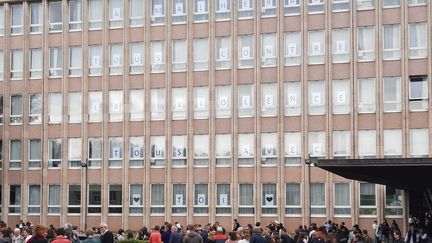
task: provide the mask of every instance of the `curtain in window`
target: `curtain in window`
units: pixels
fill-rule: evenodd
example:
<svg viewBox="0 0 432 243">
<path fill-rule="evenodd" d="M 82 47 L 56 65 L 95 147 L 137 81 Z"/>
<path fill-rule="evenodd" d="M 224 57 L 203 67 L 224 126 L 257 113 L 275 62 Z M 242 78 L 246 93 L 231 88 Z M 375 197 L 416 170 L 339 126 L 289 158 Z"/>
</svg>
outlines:
<svg viewBox="0 0 432 243">
<path fill-rule="evenodd" d="M 194 135 L 194 157 L 197 158 L 208 158 L 209 154 L 209 139 L 208 135 Z"/>
<path fill-rule="evenodd" d="M 142 206 L 143 204 L 143 185 L 135 184 L 137 185 L 130 185 L 130 186 L 129 205 L 132 206 Z"/>
<path fill-rule="evenodd" d="M 228 184 L 217 184 L 217 206 L 227 206 L 231 205 L 230 196 L 230 185 Z"/>
<path fill-rule="evenodd" d="M 253 188 L 253 184 L 240 184 L 239 187 L 239 205 L 242 206 L 252 206 L 254 201 Z"/>
<path fill-rule="evenodd" d="M 427 156 L 429 153 L 429 142 L 428 129 L 411 129 L 410 132 L 410 152 L 411 156 Z"/>
<path fill-rule="evenodd" d="M 164 185 L 162 184 L 152 184 L 151 187 L 151 205 L 154 206 L 163 206 L 164 204 Z"/>
<path fill-rule="evenodd" d="M 350 131 L 334 131 L 333 134 L 333 155 L 336 156 L 350 156 L 351 154 L 351 140 Z"/>
<path fill-rule="evenodd" d="M 89 139 L 89 159 L 101 159 L 102 157 L 102 143 L 101 139 Z"/>
<path fill-rule="evenodd" d="M 387 156 L 401 156 L 402 154 L 402 130 L 400 129 L 391 129 L 387 130 L 384 130 L 384 155 Z"/>
<path fill-rule="evenodd" d="M 311 183 L 310 186 L 310 202 L 311 206 L 325 206 L 325 187 L 324 183 Z"/>
<path fill-rule="evenodd" d="M 277 184 L 263 184 L 262 187 L 262 205 L 265 206 L 276 206 L 277 204 L 276 185 Z"/>
<path fill-rule="evenodd" d="M 68 159 L 71 161 L 80 161 L 81 159 L 81 147 L 82 141 L 81 143 L 81 138 L 70 138 L 69 141 L 69 149 L 68 154 L 69 152 Z"/>
<path fill-rule="evenodd" d="M 374 130 L 359 130 L 358 133 L 358 152 L 359 156 L 375 156 L 376 154 L 376 131 Z"/>
<path fill-rule="evenodd" d="M 287 183 L 286 186 L 286 205 L 293 206 L 301 206 L 301 199 L 300 184 L 298 183 Z"/>
<path fill-rule="evenodd" d="M 29 188 L 29 206 L 36 206 L 40 205 L 41 200 L 40 195 L 40 186 L 38 185 L 30 185 Z"/>
<path fill-rule="evenodd" d="M 30 146 L 29 153 L 29 159 L 32 160 L 40 160 L 41 158 L 41 141 L 37 139 L 31 139 L 29 145 Z"/>
<path fill-rule="evenodd" d="M 375 206 L 375 184 L 369 183 L 360 183 L 360 206 Z"/>
<path fill-rule="evenodd" d="M 181 136 L 172 136 L 172 155 L 174 159 L 186 158 L 187 156 L 187 136 L 185 135 Z"/>
<path fill-rule="evenodd" d="M 11 115 L 22 115 L 22 96 L 20 95 L 14 95 L 16 96 L 11 96 Z"/>
<path fill-rule="evenodd" d="M 249 133 L 247 134 L 238 134 L 238 157 L 241 158 L 253 158 L 254 156 L 254 134 Z"/>
<path fill-rule="evenodd" d="M 335 206 L 350 206 L 350 185 L 347 183 L 335 183 L 334 188 L 335 192 L 334 201 Z"/>
<path fill-rule="evenodd" d="M 48 205 L 51 206 L 60 206 L 60 185 L 49 185 L 48 190 Z"/>
<path fill-rule="evenodd" d="M 102 7 L 102 0 L 89 0 L 89 20 L 90 22 L 95 21 L 102 20 L 103 16 L 103 11 L 101 11 Z"/>
<path fill-rule="evenodd" d="M 21 141 L 19 140 L 11 140 L 10 145 L 10 160 L 17 161 L 21 161 L 21 157 L 22 153 L 21 148 Z"/>
<path fill-rule="evenodd" d="M 82 21 L 82 5 L 81 0 L 73 0 L 75 1 L 70 1 L 69 12 L 70 23 L 71 22 L 78 22 Z"/>
<path fill-rule="evenodd" d="M 231 138 L 231 134 L 216 134 L 216 157 L 231 157 L 231 143 L 232 139 Z"/>
</svg>

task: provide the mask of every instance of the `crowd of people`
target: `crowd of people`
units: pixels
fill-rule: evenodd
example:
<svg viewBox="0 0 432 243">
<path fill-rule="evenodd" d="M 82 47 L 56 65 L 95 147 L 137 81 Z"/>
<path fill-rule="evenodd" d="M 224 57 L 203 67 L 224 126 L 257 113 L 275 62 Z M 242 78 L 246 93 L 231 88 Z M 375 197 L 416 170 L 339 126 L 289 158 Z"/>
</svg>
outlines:
<svg viewBox="0 0 432 243">
<path fill-rule="evenodd" d="M 222 225 L 218 223 L 202 225 L 198 224 L 183 226 L 176 222 L 172 224 L 167 222 L 160 226 L 156 225 L 150 230 L 145 226 L 137 232 L 127 231 L 120 229 L 114 233 L 110 231 L 107 224 L 103 223 L 84 232 L 80 232 L 77 227 L 67 223 L 64 227 L 56 228 L 52 225 L 48 227 L 21 222 L 13 228 L 7 226 L 4 222 L 0 222 L 0 243 L 118 243 L 124 240 L 142 240 L 151 243 L 274 243 L 431 243 L 431 238 L 427 229 L 419 224 L 414 217 L 410 217 L 409 226 L 406 234 L 402 234 L 398 225 L 395 220 L 390 224 L 385 220 L 379 225 L 376 220 L 372 226 L 373 232 L 369 233 L 367 229 L 360 229 L 359 225 L 355 225 L 349 230 L 343 221 L 339 225 L 329 220 L 319 226 L 313 222 L 310 226 L 299 226 L 293 234 L 289 234 L 283 224 L 275 220 L 268 225 L 261 225 L 260 221 L 253 225 L 249 224 L 243 226 L 235 219 L 232 226 L 228 230 Z"/>
</svg>

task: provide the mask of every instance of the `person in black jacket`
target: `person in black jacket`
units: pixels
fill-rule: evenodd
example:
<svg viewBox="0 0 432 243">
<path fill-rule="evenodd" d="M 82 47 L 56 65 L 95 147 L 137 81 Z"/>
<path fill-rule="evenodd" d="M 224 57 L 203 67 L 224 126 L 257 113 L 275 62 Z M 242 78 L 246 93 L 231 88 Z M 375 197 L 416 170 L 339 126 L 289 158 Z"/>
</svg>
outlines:
<svg viewBox="0 0 432 243">
<path fill-rule="evenodd" d="M 101 243 L 114 243 L 114 239 L 113 234 L 112 232 L 108 230 L 108 228 L 107 224 L 103 223 L 100 224 L 101 234 L 100 239 Z"/>
<path fill-rule="evenodd" d="M 48 243 L 48 241 L 46 239 L 46 237 L 48 229 L 44 226 L 40 225 L 36 225 L 34 229 L 34 233 L 32 238 L 29 239 L 27 243 Z"/>
</svg>

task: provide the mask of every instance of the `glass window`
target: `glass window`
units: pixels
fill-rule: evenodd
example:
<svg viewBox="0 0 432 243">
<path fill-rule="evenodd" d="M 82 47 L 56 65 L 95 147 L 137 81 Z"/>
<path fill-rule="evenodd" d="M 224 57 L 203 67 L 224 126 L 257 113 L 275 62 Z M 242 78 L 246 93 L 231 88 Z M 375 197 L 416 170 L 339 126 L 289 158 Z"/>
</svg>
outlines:
<svg viewBox="0 0 432 243">
<path fill-rule="evenodd" d="M 358 133 L 358 139 L 357 143 L 358 155 L 359 158 L 375 158 L 376 156 L 376 131 L 374 130 L 359 130 Z"/>
<path fill-rule="evenodd" d="M 341 216 L 350 216 L 351 214 L 351 199 L 350 184 L 348 183 L 334 183 L 334 215 Z"/>
<path fill-rule="evenodd" d="M 129 188 L 129 214 L 132 215 L 142 215 L 143 213 L 143 185 L 139 184 L 131 184 Z"/>
<path fill-rule="evenodd" d="M 53 2 L 49 2 L 49 31 L 52 32 L 61 32 L 62 30 L 62 2 L 60 1 L 57 1 Z"/>
<path fill-rule="evenodd" d="M 356 1 L 357 5 L 357 9 L 360 10 L 374 9 L 375 4 L 375 0 L 358 0 Z"/>
<path fill-rule="evenodd" d="M 227 36 L 229 37 L 216 37 L 215 43 L 216 49 L 216 54 L 215 52 L 216 60 L 216 64 L 215 68 L 218 69 L 230 69 L 231 67 L 231 37 Z"/>
<path fill-rule="evenodd" d="M 130 27 L 140 27 L 144 26 L 144 0 L 131 0 L 129 1 L 130 11 Z M 132 213 L 131 211 L 130 209 L 130 213 Z M 142 214 L 142 209 L 141 212 Z"/>
<path fill-rule="evenodd" d="M 208 215 L 208 210 L 209 212 L 208 205 L 208 184 L 195 184 L 194 187 L 194 215 Z"/>
<path fill-rule="evenodd" d="M 209 7 L 208 0 L 194 0 L 194 22 L 204 22 L 208 21 L 209 17 Z"/>
<path fill-rule="evenodd" d="M 384 129 L 383 133 L 384 135 L 384 157 L 401 157 L 402 155 L 402 145 L 403 147 L 402 140 L 402 130 L 400 129 Z"/>
<path fill-rule="evenodd" d="M 204 86 L 206 87 L 194 87 L 194 119 L 208 119 L 209 115 L 209 90 L 208 86 Z"/>
<path fill-rule="evenodd" d="M 358 61 L 374 61 L 375 59 L 375 29 L 373 26 L 367 27 L 358 27 L 357 30 L 357 57 Z"/>
<path fill-rule="evenodd" d="M 11 125 L 15 124 L 18 125 L 22 124 L 22 117 L 23 113 L 22 108 L 23 110 L 22 101 L 22 96 L 20 95 L 13 95 L 11 96 L 10 107 L 10 121 Z"/>
<path fill-rule="evenodd" d="M 19 185 L 10 185 L 9 196 L 9 214 L 20 214 L 21 212 L 21 204 L 22 200 L 21 193 L 21 186 Z"/>
<path fill-rule="evenodd" d="M 165 136 L 152 136 L 150 137 L 150 141 L 151 149 L 150 147 L 151 153 L 151 166 L 165 166 Z"/>
<path fill-rule="evenodd" d="M 207 135 L 194 135 L 193 139 L 194 147 L 193 149 L 194 153 L 194 166 L 208 166 L 209 152 L 209 136 Z"/>
<path fill-rule="evenodd" d="M 43 8 L 42 3 L 32 3 L 34 4 L 30 4 L 30 33 L 34 34 L 35 33 L 41 33 L 43 30 Z"/>
<path fill-rule="evenodd" d="M 277 46 L 277 34 L 262 34 L 261 36 L 262 40 L 261 45 L 261 62 L 262 60 L 261 66 L 264 67 L 272 66 L 276 66 L 277 62 L 277 51 L 278 53 Z"/>
<path fill-rule="evenodd" d="M 254 109 L 255 106 L 254 101 L 254 95 L 255 91 L 254 89 L 254 85 L 238 85 L 237 93 L 238 97 L 238 116 L 241 117 L 253 117 L 254 115 Z"/>
<path fill-rule="evenodd" d="M 333 12 L 349 11 L 350 7 L 350 1 L 348 0 L 333 0 L 332 7 Z"/>
<path fill-rule="evenodd" d="M 69 185 L 68 188 L 68 196 L 67 213 L 70 214 L 79 214 L 81 211 L 81 186 L 79 185 Z"/>
<path fill-rule="evenodd" d="M 254 36 L 252 35 L 240 35 L 242 36 L 238 36 L 238 67 L 241 68 L 252 68 L 254 65 Z"/>
<path fill-rule="evenodd" d="M 151 0 L 151 24 L 154 25 L 161 25 L 165 24 L 165 0 Z"/>
<path fill-rule="evenodd" d="M 100 10 L 103 9 L 103 0 L 88 0 L 88 7 L 89 11 L 88 15 L 89 21 L 89 30 L 102 29 L 103 21 L 103 11 Z"/>
<path fill-rule="evenodd" d="M 69 30 L 72 31 L 80 31 L 82 28 L 82 1 L 80 0 L 70 0 L 69 3 Z"/>
<path fill-rule="evenodd" d="M 276 215 L 278 210 L 277 206 L 278 204 L 278 198 L 276 184 L 272 183 L 264 183 L 266 184 L 262 184 L 262 197 L 261 201 L 262 209 L 262 214 L 265 215 Z"/>
<path fill-rule="evenodd" d="M 333 114 L 349 114 L 351 105 L 350 103 L 351 99 L 350 82 L 350 80 L 333 80 L 332 85 L 333 83 L 333 89 L 332 93 L 333 97 Z"/>
<path fill-rule="evenodd" d="M 101 199 L 102 195 L 101 194 L 101 185 L 90 184 L 89 186 L 88 184 L 88 207 L 87 205 L 88 214 L 92 215 L 93 214 L 100 214 L 101 212 L 101 204 L 102 206 Z"/>
<path fill-rule="evenodd" d="M 90 91 L 92 92 L 88 92 L 89 97 L 88 104 L 88 108 L 89 122 L 100 122 L 102 121 L 103 113 L 102 115 L 103 110 L 102 105 L 102 92 L 98 91 Z"/>
<path fill-rule="evenodd" d="M 231 193 L 230 195 L 231 189 L 231 185 L 229 184 L 217 184 L 216 187 L 217 198 L 216 201 L 216 215 L 230 215 L 231 213 Z"/>
<path fill-rule="evenodd" d="M 239 192 L 238 209 L 238 213 L 239 215 L 250 216 L 254 215 L 255 210 L 254 209 L 254 195 L 253 184 L 239 184 Z"/>
<path fill-rule="evenodd" d="M 300 15 L 301 4 L 301 0 L 284 0 L 284 12 L 285 16 L 298 15 Z"/>
<path fill-rule="evenodd" d="M 80 123 L 82 120 L 82 96 L 81 92 L 70 92 L 68 95 L 68 119 L 69 123 Z"/>
<path fill-rule="evenodd" d="M 50 55 L 49 77 L 61 77 L 62 75 L 62 49 L 61 47 L 58 47 L 54 48 L 50 48 Z"/>
<path fill-rule="evenodd" d="M 231 109 L 232 105 L 231 96 L 231 88 L 230 84 L 225 86 L 216 86 L 216 118 L 227 118 L 231 117 Z"/>
<path fill-rule="evenodd" d="M 287 183 L 286 186 L 286 193 L 285 195 L 286 199 L 285 211 L 285 215 L 299 216 L 302 212 L 301 205 L 301 187 L 300 183 L 296 183 L 295 182 L 291 183 Z"/>
<path fill-rule="evenodd" d="M 48 215 L 56 214 L 60 214 L 61 188 L 61 186 L 59 185 L 48 185 Z"/>
<path fill-rule="evenodd" d="M 426 111 L 428 108 L 428 86 L 427 77 L 423 76 L 410 76 L 409 79 L 409 107 L 410 111 Z"/>
<path fill-rule="evenodd" d="M 0 170 L 4 169 L 3 168 L 3 142 L 4 141 L 0 140 Z M 1 196 L 1 192 L 0 194 Z M 1 203 L 1 199 L 0 201 Z"/>
<path fill-rule="evenodd" d="M 312 157 L 325 157 L 326 155 L 326 133 L 324 132 L 309 132 L 308 136 L 308 140 L 309 156 Z"/>
<path fill-rule="evenodd" d="M 3 112 L 4 106 L 3 99 L 3 95 L 0 95 L 0 125 L 3 124 L 3 116 L 4 116 Z"/>
<path fill-rule="evenodd" d="M 124 111 L 123 104 L 123 91 L 119 90 L 121 91 L 109 91 L 109 121 L 112 122 L 118 122 L 123 120 L 123 109 Z"/>
<path fill-rule="evenodd" d="M 427 53 L 427 47 L 428 49 L 427 40 L 427 23 L 411 23 L 408 25 L 409 39 L 408 37 L 409 53 L 409 57 L 410 59 L 421 58 L 426 58 L 428 54 Z"/>
<path fill-rule="evenodd" d="M 2 51 L 0 51 L 0 80 L 3 80 L 4 78 L 4 52 Z"/>
<path fill-rule="evenodd" d="M 165 101 L 165 90 L 164 88 L 162 89 L 151 89 L 151 120 L 164 120 L 165 118 L 165 112 L 166 108 Z"/>
<path fill-rule="evenodd" d="M 284 41 L 285 41 L 284 62 L 285 66 L 300 65 L 301 63 L 301 33 L 299 32 L 287 32 L 283 35 L 285 35 Z"/>
<path fill-rule="evenodd" d="M 30 77 L 31 79 L 35 78 L 42 78 L 43 66 L 42 48 L 32 48 L 34 49 L 30 49 L 29 57 L 30 61 L 29 70 L 30 68 Z"/>
<path fill-rule="evenodd" d="M 277 165 L 278 147 L 277 140 L 278 142 L 277 134 L 275 133 L 262 133 L 261 136 L 261 164 L 264 165 Z"/>
<path fill-rule="evenodd" d="M 10 141 L 10 145 L 9 166 L 10 169 L 21 169 L 22 155 L 22 145 L 21 140 L 17 140 L 15 139 Z"/>
<path fill-rule="evenodd" d="M 359 183 L 360 187 L 359 208 L 359 212 L 360 216 L 372 216 L 377 214 L 376 201 L 376 189 L 375 184 L 369 183 Z"/>
<path fill-rule="evenodd" d="M 346 63 L 350 61 L 350 49 L 351 51 L 350 42 L 350 29 L 333 29 L 332 32 L 332 48 L 333 53 L 332 57 L 333 63 Z"/>
<path fill-rule="evenodd" d="M 186 71 L 187 67 L 187 56 L 188 50 L 186 40 L 173 40 L 172 43 L 172 70 L 173 72 L 178 71 Z"/>
<path fill-rule="evenodd" d="M 252 166 L 254 163 L 254 159 L 255 151 L 254 153 L 255 148 L 254 143 L 254 134 L 252 133 L 239 133 L 238 136 L 238 162 L 239 166 L 246 166 L 244 165 Z"/>
<path fill-rule="evenodd" d="M 230 20 L 231 16 L 231 0 L 216 0 L 216 4 L 215 8 L 216 13 L 215 14 L 215 20 L 217 21 Z"/>
<path fill-rule="evenodd" d="M 62 151 L 62 143 L 61 139 L 50 138 L 48 141 L 48 154 L 49 152 L 48 161 L 48 168 L 59 168 L 61 167 Z"/>
<path fill-rule="evenodd" d="M 310 81 L 308 82 L 309 90 L 309 96 L 308 100 L 309 110 L 309 115 L 324 115 L 326 111 L 326 102 L 325 81 Z"/>
<path fill-rule="evenodd" d="M 361 113 L 372 113 L 376 112 L 376 102 L 375 83 L 375 79 L 371 78 L 367 79 L 359 79 L 358 82 L 358 112 Z"/>
<path fill-rule="evenodd" d="M 261 2 L 261 17 L 271 17 L 276 16 L 277 12 L 277 0 L 260 0 Z"/>
<path fill-rule="evenodd" d="M 324 64 L 325 62 L 325 32 L 323 31 L 309 31 L 309 52 L 308 63 L 311 64 Z"/>
<path fill-rule="evenodd" d="M 81 138 L 69 138 L 68 141 L 68 167 L 71 168 L 81 168 L 82 152 L 82 143 Z"/>
<path fill-rule="evenodd" d="M 89 74 L 90 76 L 94 76 L 101 75 L 102 73 L 103 60 L 102 57 L 102 46 L 100 45 L 90 45 L 89 48 Z"/>
<path fill-rule="evenodd" d="M 284 134 L 285 155 L 285 165 L 300 165 L 301 163 L 302 145 L 301 141 L 302 137 L 301 132 L 288 132 Z"/>
<path fill-rule="evenodd" d="M 153 73 L 157 73 L 164 72 L 165 70 L 165 60 L 164 41 L 152 41 L 150 45 L 151 53 L 151 72 Z"/>
<path fill-rule="evenodd" d="M 23 70 L 24 66 L 23 57 L 23 50 L 21 49 L 17 50 L 11 50 L 11 78 L 14 79 L 22 79 L 23 77 Z"/>
<path fill-rule="evenodd" d="M 175 215 L 183 215 L 187 213 L 187 209 L 186 204 L 187 200 L 186 195 L 186 184 L 173 184 L 173 189 L 172 194 L 173 192 L 172 199 L 172 214 Z"/>
<path fill-rule="evenodd" d="M 144 165 L 144 137 L 129 137 L 129 147 L 130 151 L 129 160 L 129 167 L 143 167 Z"/>
<path fill-rule="evenodd" d="M 239 19 L 253 18 L 254 14 L 254 0 L 239 0 L 238 3 L 238 10 L 237 14 Z"/>
<path fill-rule="evenodd" d="M 123 25 L 123 0 L 109 0 L 109 27 L 112 28 L 121 28 Z"/>
<path fill-rule="evenodd" d="M 311 14 L 323 13 L 325 5 L 324 0 L 308 0 L 308 13 Z"/>
<path fill-rule="evenodd" d="M 275 83 L 269 83 L 267 84 L 262 84 L 262 88 L 261 93 L 262 96 L 261 101 L 261 116 L 264 117 L 270 117 L 277 116 L 278 110 L 278 101 L 277 88 L 277 84 Z"/>
<path fill-rule="evenodd" d="M 53 124 L 54 123 L 61 123 L 62 121 L 62 97 L 62 93 L 49 93 L 48 107 L 49 123 Z"/>
<path fill-rule="evenodd" d="M 130 115 L 129 120 L 132 121 L 140 121 L 144 120 L 144 90 L 130 90 L 129 93 L 129 111 Z"/>
<path fill-rule="evenodd" d="M 326 214 L 326 198 L 325 183 L 311 183 L 310 186 L 310 196 L 311 214 L 315 217 L 325 216 Z"/>
<path fill-rule="evenodd" d="M 209 52 L 209 45 L 208 38 L 199 38 L 197 39 L 193 39 L 193 53 L 194 71 L 207 70 L 208 70 Z"/>
<path fill-rule="evenodd" d="M 82 47 L 80 46 L 75 46 L 73 47 L 69 47 L 69 76 L 81 76 L 82 74 Z"/>
<path fill-rule="evenodd" d="M 216 134 L 215 138 L 216 142 L 216 152 L 215 150 L 216 164 L 218 166 L 230 166 L 231 164 L 231 143 L 232 139 L 231 138 L 231 134 Z"/>
<path fill-rule="evenodd" d="M 333 131 L 333 157 L 338 158 L 336 157 L 342 158 L 349 158 L 351 155 L 351 132 L 349 131 Z"/>
<path fill-rule="evenodd" d="M 41 140 L 39 139 L 30 139 L 28 145 L 28 154 L 29 162 L 28 167 L 33 169 L 37 169 L 41 168 L 41 161 L 42 157 L 41 150 Z"/>
<path fill-rule="evenodd" d="M 42 123 L 42 114 L 43 110 L 42 105 L 42 98 L 41 94 L 30 94 L 29 99 L 29 124 L 38 124 Z"/>
<path fill-rule="evenodd" d="M 187 88 L 172 88 L 172 115 L 172 119 L 175 120 L 183 120 L 187 118 L 187 106 L 188 108 L 187 99 Z"/>
<path fill-rule="evenodd" d="M 123 141 L 122 137 L 110 137 L 109 140 L 109 167 L 114 168 L 121 168 L 122 166 L 122 162 L 124 154 L 123 151 Z"/>
<path fill-rule="evenodd" d="M 122 214 L 122 185 L 109 185 L 109 197 L 108 214 Z"/>
<path fill-rule="evenodd" d="M 19 4 L 14 5 L 10 5 L 11 11 L 11 35 L 22 35 L 23 33 L 23 5 L 21 4 Z"/>
<path fill-rule="evenodd" d="M 382 3 L 383 8 L 398 7 L 400 6 L 400 0 L 383 0 Z"/>
<path fill-rule="evenodd" d="M 110 55 L 109 74 L 112 75 L 118 75 L 122 74 L 123 70 L 123 45 L 121 44 L 110 44 L 109 49 L 110 47 Z"/>
<path fill-rule="evenodd" d="M 383 101 L 384 105 L 383 106 L 384 112 L 401 112 L 402 108 L 401 99 L 401 81 L 400 77 L 384 77 L 383 80 Z"/>
<path fill-rule="evenodd" d="M 140 42 L 136 43 L 130 43 L 130 72 L 131 74 L 135 74 L 144 73 L 144 44 L 143 42 Z"/>
<path fill-rule="evenodd" d="M 383 25 L 383 60 L 399 60 L 401 56 L 401 49 L 400 51 L 401 45 L 400 26 L 399 24 L 396 24 L 392 25 Z"/>
<path fill-rule="evenodd" d="M 102 160 L 103 154 L 102 152 L 103 148 L 102 139 L 100 138 L 89 138 L 88 141 L 88 164 L 89 168 L 100 168 L 102 164 Z"/>
<path fill-rule="evenodd" d="M 0 36 L 4 36 L 5 20 L 4 5 L 1 5 L 0 8 Z"/>
<path fill-rule="evenodd" d="M 172 1 L 172 22 L 173 24 L 177 24 L 186 23 L 187 21 L 187 0 L 176 0 Z"/>
<path fill-rule="evenodd" d="M 172 136 L 172 165 L 173 167 L 180 166 L 182 167 L 187 165 L 187 136 L 185 135 L 178 135 L 176 136 Z"/>
<path fill-rule="evenodd" d="M 151 184 L 150 201 L 150 214 L 153 215 L 164 215 L 165 211 L 164 186 L 164 184 Z"/>
<path fill-rule="evenodd" d="M 391 186 L 386 186 L 385 189 L 385 205 L 384 212 L 385 216 L 397 216 L 402 217 L 403 215 L 403 202 L 404 198 L 403 194 L 403 190 L 398 189 L 390 187 Z"/>
<path fill-rule="evenodd" d="M 423 129 L 410 129 L 410 156 L 413 157 L 428 157 L 429 151 L 429 132 L 427 128 Z"/>
<path fill-rule="evenodd" d="M 408 6 L 422 5 L 426 4 L 426 0 L 409 0 L 408 2 Z"/>
</svg>

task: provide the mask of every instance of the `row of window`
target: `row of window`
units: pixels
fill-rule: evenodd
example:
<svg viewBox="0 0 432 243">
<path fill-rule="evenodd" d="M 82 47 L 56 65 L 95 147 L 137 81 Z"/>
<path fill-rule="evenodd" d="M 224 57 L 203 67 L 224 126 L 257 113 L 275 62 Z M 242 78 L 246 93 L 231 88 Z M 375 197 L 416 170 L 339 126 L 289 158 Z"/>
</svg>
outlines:
<svg viewBox="0 0 432 243">
<path fill-rule="evenodd" d="M 409 58 L 427 58 L 427 23 L 411 23 L 408 27 L 408 40 Z M 382 44 L 383 60 L 399 60 L 401 56 L 401 29 L 399 24 L 383 26 L 383 39 Z M 351 59 L 350 29 L 332 29 L 332 41 L 331 50 L 333 63 L 348 63 Z M 357 27 L 357 61 L 374 61 L 376 57 L 375 52 L 375 26 Z M 300 65 L 302 61 L 301 38 L 301 32 L 286 32 L 284 36 L 284 66 Z M 326 55 L 325 30 L 309 31 L 308 58 L 308 64 L 325 64 Z M 237 67 L 242 68 L 253 68 L 256 56 L 254 49 L 255 36 L 251 35 L 238 36 L 238 54 Z M 277 41 L 277 34 L 273 33 L 261 34 L 261 67 L 272 67 L 277 65 L 278 50 Z M 215 38 L 215 66 L 216 70 L 225 69 L 230 69 L 232 64 L 232 38 L 228 36 Z M 193 40 L 193 71 L 209 70 L 209 38 L 198 38 Z M 188 70 L 188 46 L 186 40 L 173 40 L 171 44 L 172 52 L 171 69 L 175 72 L 180 72 Z M 129 44 L 129 74 L 144 74 L 144 42 L 137 42 Z M 152 41 L 150 45 L 151 73 L 166 72 L 165 41 Z M 124 59 L 123 44 L 109 44 L 109 75 L 119 75 L 123 73 Z M 88 76 L 101 76 L 103 71 L 103 50 L 102 45 L 89 45 Z M 83 75 L 83 52 L 81 46 L 70 46 L 69 50 L 68 75 L 72 77 L 79 77 Z M 39 79 L 43 77 L 43 55 L 42 48 L 34 48 L 29 50 L 29 78 L 34 79 Z M 63 73 L 63 51 L 61 47 L 51 47 L 49 51 L 49 77 L 61 77 Z M 24 75 L 24 53 L 22 49 L 12 49 L 10 53 L 10 74 L 12 79 L 22 79 Z M 3 78 L 4 58 L 4 53 L 0 51 L 0 78 Z"/>
<path fill-rule="evenodd" d="M 232 0 L 193 0 L 193 18 L 194 22 L 207 22 L 209 19 L 209 5 L 214 1 L 215 7 L 215 21 L 229 21 L 231 18 Z M 69 31 L 81 31 L 83 27 L 83 9 L 81 0 L 68 0 L 68 27 Z M 63 28 L 63 7 L 61 1 L 50 1 L 48 5 L 49 32 L 61 32 Z M 88 0 L 88 27 L 90 30 L 103 28 L 103 7 L 103 0 Z M 125 12 L 124 0 L 109 0 L 107 4 L 109 5 L 109 28 L 121 28 L 125 24 L 123 23 Z M 10 7 L 10 31 L 11 35 L 21 35 L 24 31 L 24 17 L 22 4 L 12 4 Z M 130 0 L 129 5 L 129 27 L 140 27 L 144 26 L 144 0 Z M 171 6 L 171 24 L 186 24 L 188 19 L 188 0 L 173 0 Z M 32 3 L 29 10 L 30 14 L 30 33 L 43 33 L 43 3 Z M 150 0 L 151 15 L 150 18 L 151 25 L 161 25 L 165 24 L 166 10 L 167 12 L 166 0 Z M 254 0 L 239 0 L 237 6 L 238 19 L 254 18 Z M 261 17 L 269 17 L 277 15 L 277 0 L 256 0 L 260 2 L 261 8 Z M 285 15 L 299 15 L 301 12 L 301 0 L 284 0 L 284 11 Z M 325 10 L 325 0 L 308 0 L 307 10 L 309 14 L 323 13 Z M 350 0 L 332 0 L 332 10 L 337 12 L 350 10 Z M 375 5 L 375 0 L 356 0 L 356 6 L 358 10 L 367 9 L 374 9 Z M 4 35 L 5 22 L 4 13 L 4 6 L 0 6 L 0 35 Z M 400 0 L 382 0 L 382 7 L 400 7 Z M 407 5 L 425 5 L 427 0 L 409 0 Z"/>
<path fill-rule="evenodd" d="M 108 185 L 109 201 L 103 203 L 101 185 L 89 184 L 87 192 L 87 215 L 100 215 L 102 206 L 108 204 L 108 214 L 123 214 L 123 190 L 128 190 L 128 197 L 129 215 L 143 215 L 144 209 L 143 184 L 129 184 L 129 190 L 119 185 Z M 187 202 L 188 197 L 193 197 L 193 215 L 209 215 L 209 191 L 208 184 L 194 184 L 194 192 L 192 196 L 188 196 L 186 184 L 172 184 L 171 214 L 185 215 L 188 209 Z M 333 215 L 338 216 L 349 216 L 352 214 L 351 183 L 338 182 L 333 184 Z M 359 214 L 363 216 L 373 216 L 377 215 L 376 192 L 376 185 L 369 183 L 359 183 Z M 292 216 L 302 216 L 302 189 L 300 183 L 285 183 L 285 215 Z M 261 215 L 278 215 L 278 202 L 281 198 L 278 194 L 277 183 L 262 183 L 261 188 Z M 326 183 L 310 183 L 310 208 L 312 216 L 325 217 L 327 212 L 326 197 Z M 238 184 L 238 215 L 255 215 L 254 184 Z M 232 215 L 232 189 L 230 184 L 216 184 L 215 203 L 217 215 Z M 403 195 L 401 190 L 387 187 L 385 195 L 385 216 L 403 216 Z M 165 215 L 165 184 L 150 184 L 150 215 Z M 81 186 L 68 184 L 67 214 L 81 214 Z M 61 185 L 48 185 L 48 214 L 61 214 Z M 28 214 L 41 214 L 41 187 L 37 185 L 28 185 Z M 9 185 L 9 214 L 21 214 L 21 185 Z M 1 198 L 1 184 L 0 186 L 0 200 Z"/>
<path fill-rule="evenodd" d="M 145 140 L 143 136 L 137 136 L 129 137 L 129 142 L 125 144 L 122 137 L 110 137 L 107 142 L 108 156 L 108 167 L 113 168 L 122 168 L 125 158 L 128 162 L 130 167 L 144 167 L 145 156 L 150 158 L 150 166 L 155 167 L 166 167 L 166 156 L 171 156 L 172 167 L 185 167 L 188 162 L 188 135 L 176 135 L 171 137 L 171 145 L 169 149 L 165 136 L 150 136 L 150 155 L 145 155 Z M 279 152 L 278 133 L 260 133 L 260 149 L 255 152 L 255 137 L 253 133 L 238 133 L 237 138 L 237 150 L 236 154 L 239 166 L 254 166 L 257 152 L 261 155 L 260 164 L 264 166 L 276 166 L 279 158 L 286 165 L 300 165 L 303 147 L 302 143 L 302 132 L 286 132 L 284 136 L 284 150 Z M 105 162 L 103 138 L 97 137 L 87 139 L 87 155 L 83 155 L 83 138 L 68 138 L 67 143 L 67 159 L 69 168 L 80 168 L 84 158 L 88 159 L 88 168 L 101 168 Z M 232 149 L 232 134 L 215 134 L 215 166 L 231 166 L 234 155 Z M 383 157 L 403 157 L 403 135 L 401 129 L 383 129 Z M 427 157 L 429 153 L 429 129 L 410 129 L 408 139 L 410 143 L 409 152 L 410 157 Z M 359 130 L 357 134 L 356 148 L 358 157 L 363 158 L 369 157 L 373 158 L 377 156 L 377 136 L 375 130 Z M 332 158 L 348 158 L 352 156 L 352 133 L 348 131 L 332 131 Z M 210 146 L 209 135 L 193 135 L 193 151 L 192 160 L 194 166 L 209 166 Z M 327 157 L 327 139 L 326 132 L 309 132 L 307 139 L 308 144 L 306 149 L 310 157 Z M 28 168 L 33 169 L 41 168 L 43 146 L 40 139 L 29 139 L 26 143 L 28 147 Z M 62 164 L 62 138 L 49 138 L 48 143 L 48 168 L 60 168 Z M 22 160 L 23 148 L 21 140 L 13 139 L 8 143 L 9 153 L 9 169 L 16 170 L 22 168 Z M 166 149 L 171 150 L 171 155 L 166 154 Z M 2 159 L 2 150 L 0 150 L 0 159 Z"/>
</svg>

